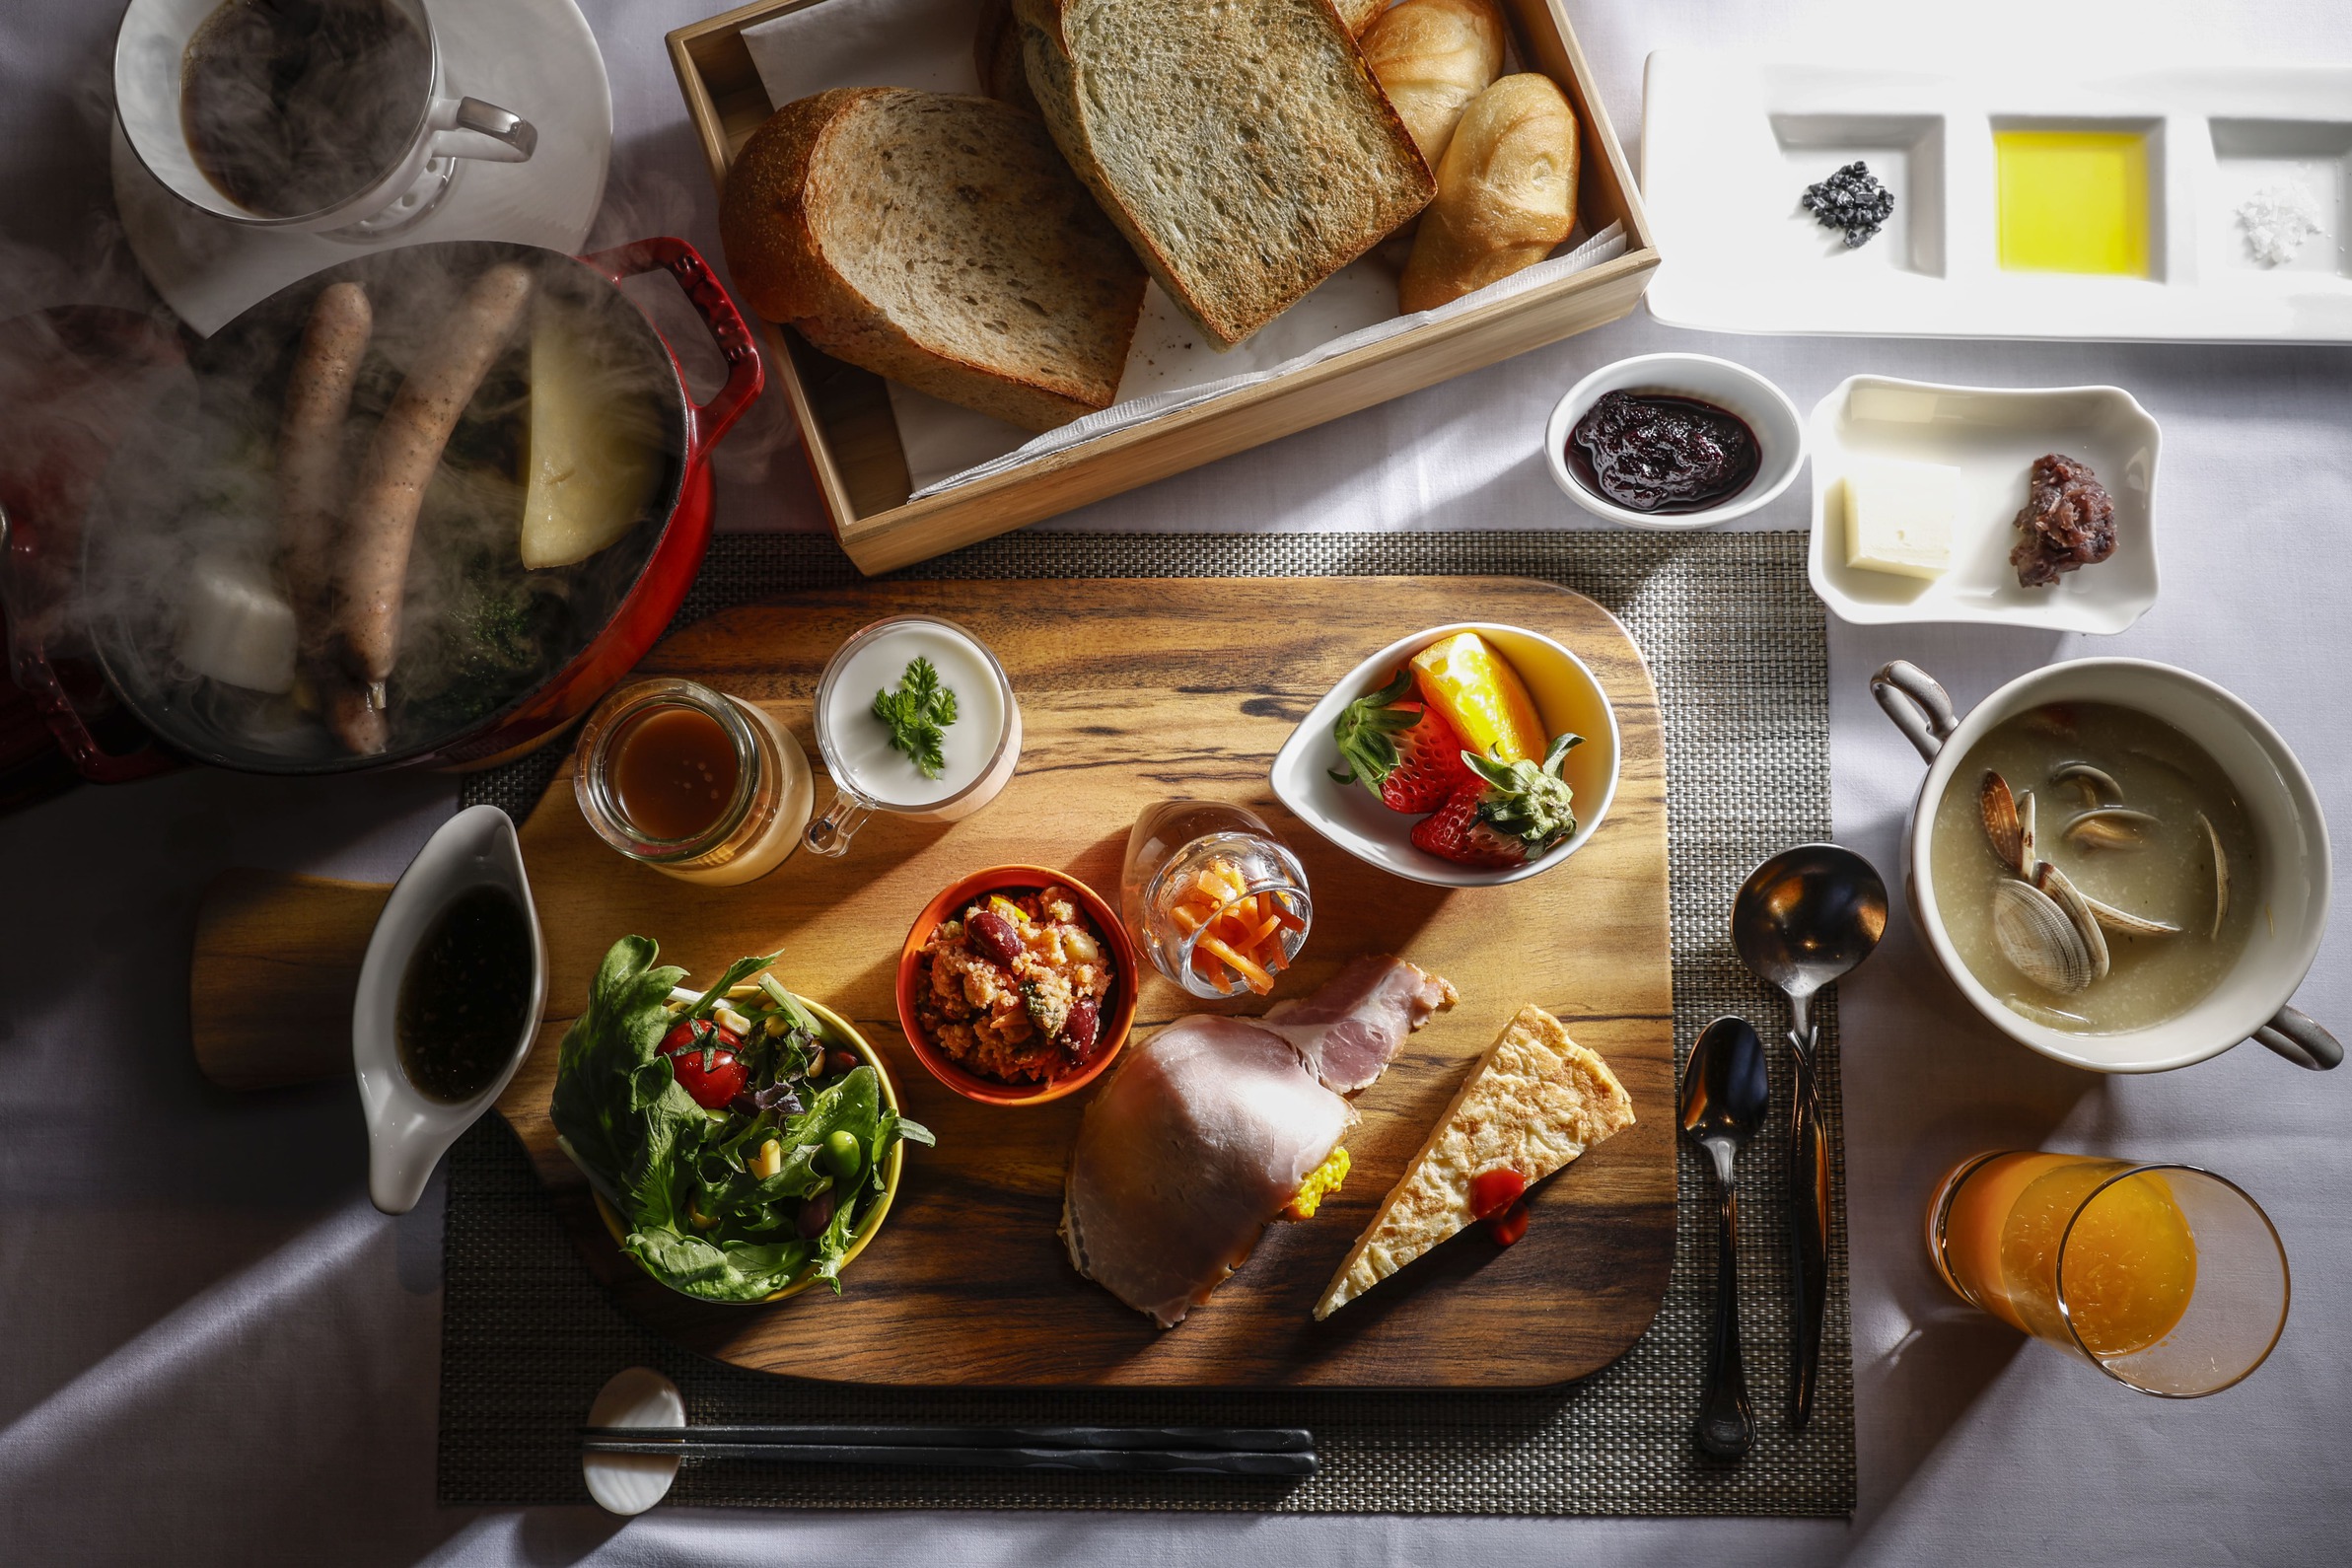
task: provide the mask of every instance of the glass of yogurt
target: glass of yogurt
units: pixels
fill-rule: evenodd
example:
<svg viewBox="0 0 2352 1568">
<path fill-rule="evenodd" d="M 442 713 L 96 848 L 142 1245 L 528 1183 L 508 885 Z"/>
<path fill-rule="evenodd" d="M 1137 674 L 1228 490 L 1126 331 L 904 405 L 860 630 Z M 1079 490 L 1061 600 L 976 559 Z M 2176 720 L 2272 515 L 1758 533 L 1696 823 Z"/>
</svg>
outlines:
<svg viewBox="0 0 2352 1568">
<path fill-rule="evenodd" d="M 959 820 L 995 799 L 1016 770 L 1022 744 L 1022 719 L 1009 679 L 991 652 L 965 628 L 940 617 L 903 614 L 870 624 L 842 644 L 821 675 L 815 699 L 814 732 L 836 792 L 827 810 L 810 821 L 803 838 L 809 852 L 829 857 L 843 854 L 856 831 L 876 811 L 926 823 Z M 927 659 L 956 700 L 956 718 L 944 728 L 940 776 L 931 778 L 891 743 L 891 730 L 873 710 L 878 692 L 893 691 L 917 658 Z"/>
</svg>

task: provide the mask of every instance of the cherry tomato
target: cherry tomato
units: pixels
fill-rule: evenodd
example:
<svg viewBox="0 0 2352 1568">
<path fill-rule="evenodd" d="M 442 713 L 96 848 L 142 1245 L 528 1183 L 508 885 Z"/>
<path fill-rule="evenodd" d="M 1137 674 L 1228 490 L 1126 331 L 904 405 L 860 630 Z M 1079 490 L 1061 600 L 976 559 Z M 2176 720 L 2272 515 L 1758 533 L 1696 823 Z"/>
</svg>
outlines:
<svg viewBox="0 0 2352 1568">
<path fill-rule="evenodd" d="M 1473 1216 L 1480 1220 L 1490 1220 L 1503 1213 L 1520 1200 L 1526 1190 L 1526 1182 L 1519 1173 L 1508 1167 L 1485 1172 L 1474 1177 L 1470 1185 L 1469 1198 Z"/>
<path fill-rule="evenodd" d="M 1491 1240 L 1499 1247 L 1510 1247 L 1524 1236 L 1529 1225 L 1530 1213 L 1528 1206 L 1524 1201 L 1514 1202 L 1506 1211 L 1485 1221 L 1485 1228 Z"/>
<path fill-rule="evenodd" d="M 676 1078 L 697 1105 L 707 1109 L 723 1109 L 748 1085 L 748 1071 L 737 1054 L 744 1042 L 740 1036 L 703 1019 L 677 1024 L 664 1038 L 660 1049 L 672 1059 Z"/>
</svg>

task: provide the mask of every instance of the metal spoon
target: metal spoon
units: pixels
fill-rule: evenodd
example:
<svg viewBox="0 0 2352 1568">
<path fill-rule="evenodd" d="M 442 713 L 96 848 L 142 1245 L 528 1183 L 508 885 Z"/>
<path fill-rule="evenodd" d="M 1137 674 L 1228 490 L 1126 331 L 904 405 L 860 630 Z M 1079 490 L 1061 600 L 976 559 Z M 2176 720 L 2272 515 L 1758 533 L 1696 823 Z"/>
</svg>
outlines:
<svg viewBox="0 0 2352 1568">
<path fill-rule="evenodd" d="M 1709 1025 L 1695 1040 L 1682 1080 L 1680 1107 L 1681 1133 L 1710 1158 L 1720 1198 L 1715 1309 L 1706 1383 L 1694 1433 L 1702 1449 L 1718 1458 L 1739 1459 L 1752 1442 L 1753 1422 L 1746 1384 L 1738 1319 L 1736 1159 L 1742 1145 L 1760 1126 L 1767 1107 L 1768 1093 L 1764 1055 L 1756 1031 L 1744 1020 L 1726 1016 Z"/>
<path fill-rule="evenodd" d="M 1817 993 L 1860 964 L 1881 941 L 1887 921 L 1888 895 L 1883 879 L 1865 858 L 1833 843 L 1793 847 L 1763 862 L 1746 881 L 1735 899 L 1731 933 L 1735 947 L 1749 969 L 1787 994 L 1793 1016 L 1790 1035 L 1795 1071 L 1790 1122 L 1790 1181 L 1794 1345 L 1791 1431 L 1803 1430 L 1810 1417 L 1817 1380 L 1825 1302 L 1830 1212 L 1829 1162 L 1819 1120 L 1811 1003 Z"/>
</svg>

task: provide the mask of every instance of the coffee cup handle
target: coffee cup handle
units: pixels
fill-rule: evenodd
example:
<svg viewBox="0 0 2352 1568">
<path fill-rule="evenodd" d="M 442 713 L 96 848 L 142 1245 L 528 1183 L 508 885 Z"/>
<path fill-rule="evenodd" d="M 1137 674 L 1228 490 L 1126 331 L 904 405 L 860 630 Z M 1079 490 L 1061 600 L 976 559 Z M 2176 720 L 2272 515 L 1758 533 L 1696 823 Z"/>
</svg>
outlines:
<svg viewBox="0 0 2352 1568">
<path fill-rule="evenodd" d="M 2327 1030 L 2313 1019 L 2292 1006 L 2285 1006 L 2266 1024 L 2256 1030 L 2251 1037 L 2287 1060 L 2310 1070 L 2324 1071 L 2337 1067 L 2344 1060 L 2344 1048 Z"/>
<path fill-rule="evenodd" d="M 1923 671 L 1906 661 L 1898 660 L 1888 663 L 1870 680 L 1873 695 L 1893 724 L 1913 745 L 1927 762 L 1934 762 L 1946 742 L 1957 730 L 1960 722 L 1947 691 Z"/>
<path fill-rule="evenodd" d="M 837 858 L 845 853 L 852 838 L 874 809 L 873 803 L 836 783 L 833 800 L 822 815 L 812 820 L 803 832 L 803 846 L 812 854 L 828 858 Z"/>
<path fill-rule="evenodd" d="M 535 151 L 537 135 L 534 124 L 509 110 L 478 99 L 468 97 L 442 101 L 435 106 L 433 120 L 438 127 L 432 149 L 433 156 L 463 157 L 501 163 L 527 163 Z"/>
</svg>

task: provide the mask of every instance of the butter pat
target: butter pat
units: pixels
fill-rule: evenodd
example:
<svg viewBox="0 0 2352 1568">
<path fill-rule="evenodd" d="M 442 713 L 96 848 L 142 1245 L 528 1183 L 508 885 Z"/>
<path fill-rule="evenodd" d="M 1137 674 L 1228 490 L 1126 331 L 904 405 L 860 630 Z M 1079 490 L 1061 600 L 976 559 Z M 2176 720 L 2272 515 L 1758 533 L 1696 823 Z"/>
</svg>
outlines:
<svg viewBox="0 0 2352 1568">
<path fill-rule="evenodd" d="M 1951 565 L 1953 529 L 1960 498 L 1960 471 L 1955 466 L 1878 460 L 1855 463 L 1846 474 L 1847 566 L 1927 579 L 1941 578 Z"/>
</svg>

